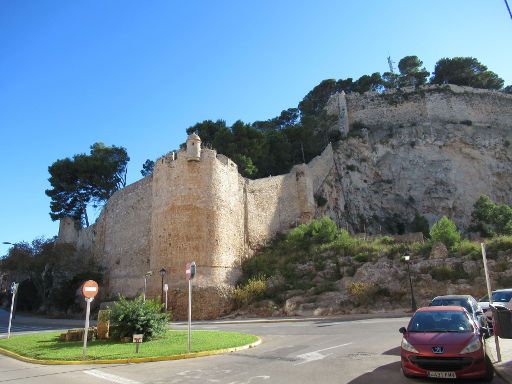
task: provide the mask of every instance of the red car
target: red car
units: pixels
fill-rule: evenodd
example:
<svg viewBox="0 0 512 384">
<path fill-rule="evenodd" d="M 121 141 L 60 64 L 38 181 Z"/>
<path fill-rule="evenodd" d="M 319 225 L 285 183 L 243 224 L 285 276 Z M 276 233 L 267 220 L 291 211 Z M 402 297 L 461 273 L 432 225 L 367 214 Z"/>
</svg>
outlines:
<svg viewBox="0 0 512 384">
<path fill-rule="evenodd" d="M 401 347 L 401 365 L 403 374 L 407 377 L 424 377 L 450 379 L 460 378 L 467 379 L 480 379 L 484 381 L 492 381 L 494 373 L 492 364 L 486 355 L 484 341 L 481 330 L 464 308 L 457 306 L 433 306 L 418 309 L 412 317 L 407 328 L 403 327 L 399 329 L 403 336 Z"/>
</svg>

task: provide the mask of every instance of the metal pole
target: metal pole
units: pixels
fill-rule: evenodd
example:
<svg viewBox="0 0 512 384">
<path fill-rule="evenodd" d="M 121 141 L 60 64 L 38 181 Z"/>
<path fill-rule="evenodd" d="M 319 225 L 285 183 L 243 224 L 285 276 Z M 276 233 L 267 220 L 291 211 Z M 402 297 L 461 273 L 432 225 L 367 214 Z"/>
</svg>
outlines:
<svg viewBox="0 0 512 384">
<path fill-rule="evenodd" d="M 88 330 L 89 326 L 90 308 L 90 304 L 93 299 L 94 298 L 87 298 L 85 299 L 87 304 L 86 309 L 86 316 L 84 334 L 83 353 L 84 360 L 87 356 L 87 348 Z"/>
<path fill-rule="evenodd" d="M 9 319 L 8 332 L 8 339 L 10 338 L 11 328 L 12 318 L 14 306 L 15 299 L 17 288 L 13 289 L 13 293 L 12 298 L 10 315 Z"/>
<path fill-rule="evenodd" d="M 411 305 L 412 311 L 416 311 L 417 307 L 413 291 L 412 281 L 410 271 L 409 261 L 407 261 L 408 272 L 410 284 L 411 294 Z"/>
<path fill-rule="evenodd" d="M 489 275 L 487 265 L 486 253 L 484 243 L 481 243 L 481 247 L 485 274 L 489 303 L 489 307 L 492 311 L 493 315 L 493 321 L 496 325 L 496 312 L 491 305 L 493 304 L 492 297 L 492 293 Z M 495 340 L 497 359 L 498 362 L 501 362 L 501 354 L 498 335 L 497 337 L 496 333 L 496 329 L 493 330 Z"/>
<path fill-rule="evenodd" d="M 166 289 L 165 294 L 165 312 L 167 312 L 168 308 L 168 293 Z"/>
<path fill-rule="evenodd" d="M 162 273 L 161 278 L 161 304 L 164 304 L 162 303 L 164 298 L 164 296 L 163 298 L 164 294 L 164 276 Z"/>
<path fill-rule="evenodd" d="M 144 279 L 144 285 L 143 298 L 144 303 L 146 299 L 146 289 L 147 281 L 147 277 L 145 274 Z"/>
<path fill-rule="evenodd" d="M 189 280 L 189 289 L 188 308 L 188 353 L 192 352 L 191 351 L 191 318 L 192 294 L 192 283 L 190 278 Z"/>
</svg>

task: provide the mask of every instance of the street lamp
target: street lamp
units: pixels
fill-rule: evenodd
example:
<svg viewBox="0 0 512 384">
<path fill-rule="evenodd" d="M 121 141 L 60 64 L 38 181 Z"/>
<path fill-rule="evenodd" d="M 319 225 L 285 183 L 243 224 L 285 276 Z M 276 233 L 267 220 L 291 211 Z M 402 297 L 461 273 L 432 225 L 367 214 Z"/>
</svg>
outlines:
<svg viewBox="0 0 512 384">
<path fill-rule="evenodd" d="M 164 289 L 164 277 L 166 274 L 166 269 L 162 267 L 160 271 L 159 271 L 161 278 L 161 302 L 163 305 Z"/>
<path fill-rule="evenodd" d="M 409 263 L 410 265 L 410 257 L 409 255 L 405 255 L 404 257 L 403 255 L 403 260 L 404 260 L 407 266 L 409 280 L 410 284 L 411 296 L 411 307 L 413 312 L 416 311 L 417 307 L 413 291 L 412 281 L 411 277 L 410 268 Z"/>
<path fill-rule="evenodd" d="M 153 272 L 151 271 L 149 271 L 145 273 L 144 278 L 144 285 L 143 298 L 144 303 L 146 299 L 147 278 L 153 274 Z"/>
</svg>

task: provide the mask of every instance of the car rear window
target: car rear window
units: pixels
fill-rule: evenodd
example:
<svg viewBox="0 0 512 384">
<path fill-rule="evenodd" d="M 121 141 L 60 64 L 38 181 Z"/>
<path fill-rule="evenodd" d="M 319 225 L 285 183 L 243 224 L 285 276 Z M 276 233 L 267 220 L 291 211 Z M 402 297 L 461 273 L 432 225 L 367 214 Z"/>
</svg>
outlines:
<svg viewBox="0 0 512 384">
<path fill-rule="evenodd" d="M 470 313 L 472 313 L 472 309 L 471 305 L 467 300 L 463 299 L 435 299 L 431 302 L 431 306 L 460 306 L 464 308 Z"/>
<path fill-rule="evenodd" d="M 465 313 L 458 311 L 429 311 L 427 312 L 417 312 L 411 320 L 408 331 L 411 332 L 473 332 L 473 327 Z"/>
<path fill-rule="evenodd" d="M 493 292 L 492 295 L 493 302 L 508 302 L 511 300 L 512 296 L 512 292 Z"/>
</svg>

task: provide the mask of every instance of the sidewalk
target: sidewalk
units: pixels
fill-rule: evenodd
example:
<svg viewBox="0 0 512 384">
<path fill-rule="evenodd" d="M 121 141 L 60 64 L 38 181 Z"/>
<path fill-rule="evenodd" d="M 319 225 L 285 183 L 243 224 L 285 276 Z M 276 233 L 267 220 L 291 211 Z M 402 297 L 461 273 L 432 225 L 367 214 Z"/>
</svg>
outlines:
<svg viewBox="0 0 512 384">
<path fill-rule="evenodd" d="M 505 339 L 499 338 L 499 342 L 501 354 L 501 362 L 497 362 L 497 358 L 495 341 L 495 337 L 491 337 L 486 340 L 487 351 L 490 358 L 494 365 L 495 371 L 502 379 L 508 383 L 512 383 L 512 339 Z"/>
</svg>

